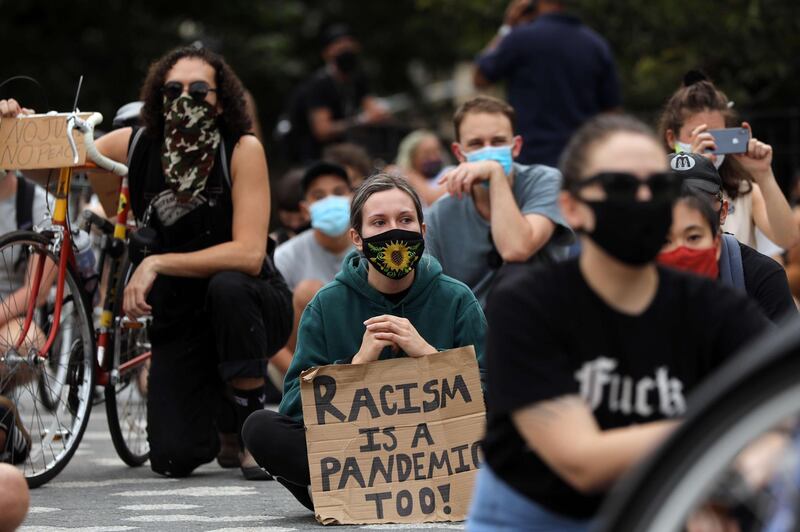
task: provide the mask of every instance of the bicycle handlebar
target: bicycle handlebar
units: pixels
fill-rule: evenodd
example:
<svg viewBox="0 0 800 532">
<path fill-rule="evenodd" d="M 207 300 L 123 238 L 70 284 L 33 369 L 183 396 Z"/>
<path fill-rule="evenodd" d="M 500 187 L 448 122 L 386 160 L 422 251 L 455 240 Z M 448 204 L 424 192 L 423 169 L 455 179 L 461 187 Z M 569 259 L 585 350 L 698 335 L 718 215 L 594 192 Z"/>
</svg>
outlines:
<svg viewBox="0 0 800 532">
<path fill-rule="evenodd" d="M 80 119 L 76 113 L 71 113 L 67 118 L 67 127 L 68 139 L 74 155 L 76 164 L 78 159 L 76 146 L 72 134 L 72 129 L 77 129 L 83 134 L 87 157 L 99 167 L 109 171 L 121 177 L 127 176 L 128 172 L 127 166 L 111 159 L 101 154 L 95 145 L 94 138 L 94 130 L 95 126 L 102 122 L 103 117 L 100 113 L 94 112 L 85 120 Z"/>
<path fill-rule="evenodd" d="M 101 232 L 109 235 L 113 233 L 115 228 L 114 224 L 102 217 L 89 210 L 84 210 L 81 215 L 83 223 L 87 225 L 87 229 L 88 231 L 88 226 L 93 225 L 98 228 Z"/>
</svg>

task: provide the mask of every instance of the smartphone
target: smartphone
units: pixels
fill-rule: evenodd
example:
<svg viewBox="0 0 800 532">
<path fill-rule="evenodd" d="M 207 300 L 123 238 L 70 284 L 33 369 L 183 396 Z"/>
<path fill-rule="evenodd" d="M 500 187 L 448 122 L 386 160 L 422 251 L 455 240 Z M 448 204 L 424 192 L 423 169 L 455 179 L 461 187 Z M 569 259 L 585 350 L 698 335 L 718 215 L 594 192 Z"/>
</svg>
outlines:
<svg viewBox="0 0 800 532">
<path fill-rule="evenodd" d="M 727 154 L 746 153 L 750 135 L 749 130 L 739 127 L 737 128 L 713 129 L 707 131 L 713 136 L 717 148 L 710 153 L 719 154 Z"/>
</svg>

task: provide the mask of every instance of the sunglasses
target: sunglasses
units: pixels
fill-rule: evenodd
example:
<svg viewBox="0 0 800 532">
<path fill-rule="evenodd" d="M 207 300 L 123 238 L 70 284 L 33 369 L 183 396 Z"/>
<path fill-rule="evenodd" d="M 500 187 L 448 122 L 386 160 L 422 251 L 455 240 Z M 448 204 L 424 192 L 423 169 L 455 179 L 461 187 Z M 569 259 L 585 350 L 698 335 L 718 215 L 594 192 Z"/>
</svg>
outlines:
<svg viewBox="0 0 800 532">
<path fill-rule="evenodd" d="M 575 195 L 580 190 L 588 186 L 599 184 L 605 192 L 608 200 L 617 201 L 636 201 L 638 191 L 641 186 L 647 186 L 650 190 L 653 201 L 673 201 L 679 196 L 682 188 L 683 178 L 674 172 L 660 172 L 651 174 L 648 178 L 642 179 L 632 174 L 621 172 L 602 172 L 572 185 L 570 189 Z"/>
<path fill-rule="evenodd" d="M 216 88 L 211 88 L 207 82 L 203 81 L 194 81 L 189 84 L 188 89 L 188 94 L 197 102 L 201 102 L 205 100 L 209 92 L 216 92 Z M 161 88 L 162 92 L 170 102 L 183 95 L 184 85 L 181 83 L 176 81 L 172 81 L 167 83 Z"/>
</svg>

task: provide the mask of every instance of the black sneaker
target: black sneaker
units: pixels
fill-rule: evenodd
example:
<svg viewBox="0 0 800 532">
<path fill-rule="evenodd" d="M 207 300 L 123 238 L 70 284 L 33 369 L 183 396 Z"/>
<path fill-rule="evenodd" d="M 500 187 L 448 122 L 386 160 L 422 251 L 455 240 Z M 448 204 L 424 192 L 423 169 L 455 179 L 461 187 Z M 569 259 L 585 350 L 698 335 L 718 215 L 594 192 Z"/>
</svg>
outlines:
<svg viewBox="0 0 800 532">
<path fill-rule="evenodd" d="M 21 463 L 27 458 L 31 445 L 31 438 L 24 426 L 13 402 L 5 396 L 0 396 L 0 431 L 5 432 L 6 436 L 6 441 L 5 448 L 0 450 L 0 462 L 15 464 Z"/>
</svg>

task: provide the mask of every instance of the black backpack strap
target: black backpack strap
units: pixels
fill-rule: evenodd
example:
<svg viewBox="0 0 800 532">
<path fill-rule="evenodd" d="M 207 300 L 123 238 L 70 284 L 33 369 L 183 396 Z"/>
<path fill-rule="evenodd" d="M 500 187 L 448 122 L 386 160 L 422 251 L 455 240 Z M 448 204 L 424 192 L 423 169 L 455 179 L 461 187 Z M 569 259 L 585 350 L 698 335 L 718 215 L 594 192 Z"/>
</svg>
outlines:
<svg viewBox="0 0 800 532">
<path fill-rule="evenodd" d="M 129 169 L 130 167 L 135 149 L 139 141 L 141 136 L 145 130 L 144 126 L 133 131 L 128 150 L 127 159 L 126 163 Z"/>
<path fill-rule="evenodd" d="M 746 293 L 746 288 L 744 276 L 741 248 L 738 241 L 733 235 L 727 234 L 722 234 L 722 248 L 719 261 L 720 279 L 723 283 L 733 288 L 741 293 Z"/>
<path fill-rule="evenodd" d="M 33 226 L 33 205 L 35 197 L 35 185 L 20 175 L 18 173 L 17 178 L 16 209 L 16 215 L 17 229 L 22 230 L 30 230 Z"/>
</svg>

